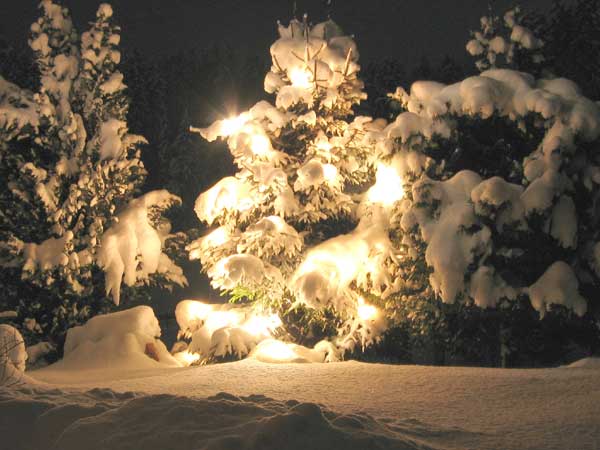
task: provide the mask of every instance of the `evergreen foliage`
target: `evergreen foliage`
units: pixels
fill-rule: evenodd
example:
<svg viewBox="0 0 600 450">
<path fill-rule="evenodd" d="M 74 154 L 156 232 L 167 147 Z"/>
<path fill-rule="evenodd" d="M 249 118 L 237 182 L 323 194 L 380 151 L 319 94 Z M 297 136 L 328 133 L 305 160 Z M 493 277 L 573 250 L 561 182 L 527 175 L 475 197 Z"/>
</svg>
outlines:
<svg viewBox="0 0 600 450">
<path fill-rule="evenodd" d="M 32 26 L 30 44 L 40 76 L 38 89 L 34 92 L 19 87 L 1 78 L 0 151 L 0 230 L 3 297 L 0 309 L 17 311 L 16 323 L 23 332 L 27 341 L 49 340 L 60 348 L 66 329 L 118 304 L 122 275 L 133 270 L 134 276 L 124 279 L 129 286 L 156 283 L 167 286 L 175 282 L 183 282 L 181 273 L 163 257 L 160 267 L 151 271 L 143 256 L 145 243 L 139 233 L 143 228 L 148 236 L 169 241 L 168 228 L 160 213 L 180 201 L 167 193 L 136 199 L 147 174 L 140 160 L 141 146 L 146 142 L 144 137 L 128 133 L 127 118 L 129 103 L 122 75 L 118 68 L 121 57 L 119 49 L 120 29 L 112 23 L 112 8 L 106 4 L 100 5 L 96 18 L 88 30 L 79 37 L 73 26 L 68 10 L 49 0 L 40 3 L 41 16 Z M 126 290 L 129 298 L 141 294 L 139 290 Z M 137 260 L 124 259 L 141 249 Z M 138 248 L 125 249 L 124 245 L 135 246 L 131 239 L 137 240 Z M 142 215 L 133 221 L 133 207 Z M 119 233 L 132 233 L 124 240 Z"/>
<path fill-rule="evenodd" d="M 331 20 L 311 27 L 305 22 L 293 20 L 288 27 L 279 26 L 281 38 L 271 47 L 273 65 L 265 80 L 265 90 L 276 95 L 275 105 L 262 101 L 240 116 L 220 120 L 199 132 L 210 141 L 225 136 L 238 171 L 235 176 L 224 178 L 196 200 L 196 212 L 201 220 L 220 226 L 190 245 L 190 257 L 200 259 L 214 286 L 230 292 L 234 300 L 242 299 L 279 314 L 289 333 L 301 342 L 312 343 L 325 336 L 336 334 L 336 329 L 355 316 L 356 296 L 344 299 L 348 307 L 336 308 L 334 299 L 311 292 L 311 277 L 328 275 L 304 272 L 300 265 L 308 253 L 323 243 L 352 230 L 358 221 L 353 214 L 358 202 L 351 197 L 372 175 L 368 146 L 363 141 L 365 119 L 358 118 L 351 122 L 354 105 L 364 98 L 362 81 L 358 80 L 357 50 L 354 43 Z M 337 267 L 328 276 L 346 276 L 337 272 Z M 365 337 L 365 342 L 375 337 Z"/>
<path fill-rule="evenodd" d="M 408 257 L 401 263 L 409 283 L 387 302 L 398 328 L 393 335 L 405 335 L 410 348 L 426 347 L 439 349 L 435 362 L 499 365 L 533 365 L 554 364 L 598 350 L 598 305 L 592 293 L 582 302 L 580 295 L 597 291 L 599 280 L 592 254 L 598 240 L 596 199 L 597 187 L 589 178 L 599 161 L 594 148 L 598 138 L 598 109 L 569 80 L 554 79 L 540 66 L 542 42 L 519 23 L 518 10 L 506 14 L 504 22 L 513 43 L 510 48 L 508 38 L 496 41 L 500 18 L 482 17 L 482 29 L 466 47 L 472 54 L 483 57 L 477 62 L 483 74 L 449 86 L 428 82 L 414 82 L 409 95 L 400 88 L 394 96 L 408 111 L 396 118 L 409 130 L 395 143 L 397 163 L 404 171 L 405 204 L 399 207 L 400 224 L 395 242 L 407 245 Z M 559 292 L 548 293 L 547 301 L 554 296 L 557 304 L 540 305 L 535 298 L 544 281 L 551 284 L 560 271 L 579 290 L 567 292 L 561 302 Z M 528 75 L 496 67 L 532 67 L 552 78 L 536 81 Z M 435 241 L 436 225 L 442 228 L 444 239 L 460 244 L 454 249 Z M 576 104 L 590 121 L 581 125 L 571 119 L 578 114 Z M 416 113 L 424 122 L 410 128 L 415 119 Z M 464 264 L 453 279 L 451 265 L 459 267 Z M 455 190 L 461 182 L 465 195 Z M 555 103 L 549 110 L 547 100 Z M 521 27 L 515 38 L 514 28 Z M 560 283 L 552 286 L 558 292 Z"/>
</svg>

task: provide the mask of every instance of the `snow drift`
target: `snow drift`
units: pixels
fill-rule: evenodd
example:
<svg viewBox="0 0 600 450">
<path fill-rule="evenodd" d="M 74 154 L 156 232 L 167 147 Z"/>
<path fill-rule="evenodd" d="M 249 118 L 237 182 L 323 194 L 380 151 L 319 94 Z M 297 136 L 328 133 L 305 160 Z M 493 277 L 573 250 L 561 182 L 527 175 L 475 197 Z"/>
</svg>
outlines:
<svg viewBox="0 0 600 450">
<path fill-rule="evenodd" d="M 80 450 L 83 446 L 89 450 L 111 449 L 116 450 L 215 449 L 242 449 L 249 450 L 286 449 L 290 450 L 319 449 L 433 449 L 420 443 L 418 433 L 378 421 L 366 414 L 339 414 L 317 404 L 293 401 L 278 401 L 259 395 L 243 397 L 222 393 L 203 399 L 197 399 L 168 395 L 140 395 L 129 392 L 120 394 L 107 389 L 97 389 L 79 394 L 57 391 L 49 393 L 30 388 L 22 388 L 14 393 L 0 392 L 0 401 L 4 408 L 13 412 L 0 429 L 7 444 L 13 449 L 43 449 Z M 40 395 L 45 396 L 43 400 L 33 400 Z M 35 423 L 33 434 L 28 428 Z"/>
<path fill-rule="evenodd" d="M 247 358 L 240 362 L 176 369 L 148 369 L 137 373 L 115 368 L 81 372 L 56 368 L 31 372 L 32 383 L 11 389 L 0 389 L 0 431 L 4 448 L 18 450 L 57 449 L 128 449 L 160 450 L 207 449 L 414 449 L 593 450 L 600 440 L 598 367 L 585 360 L 581 362 L 586 368 L 532 369 L 496 369 L 368 364 L 351 361 L 334 364 L 268 364 Z"/>
</svg>

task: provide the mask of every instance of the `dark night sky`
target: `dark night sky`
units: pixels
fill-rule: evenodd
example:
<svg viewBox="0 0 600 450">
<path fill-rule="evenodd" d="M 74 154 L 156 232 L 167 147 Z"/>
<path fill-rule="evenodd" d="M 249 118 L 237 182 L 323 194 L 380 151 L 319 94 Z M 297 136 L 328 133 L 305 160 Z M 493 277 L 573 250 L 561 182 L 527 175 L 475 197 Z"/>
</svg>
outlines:
<svg viewBox="0 0 600 450">
<path fill-rule="evenodd" d="M 113 0 L 117 21 L 123 27 L 123 45 L 126 49 L 137 48 L 147 54 L 173 53 L 182 48 L 202 48 L 216 41 L 224 41 L 252 54 L 265 55 L 268 47 L 276 36 L 276 19 L 287 22 L 292 13 L 293 0 Z M 460 58 L 466 58 L 464 46 L 468 38 L 468 30 L 478 28 L 478 18 L 487 11 L 487 0 L 333 0 L 333 17 L 347 32 L 355 35 L 364 61 L 390 56 L 404 59 L 409 66 L 425 56 L 434 61 L 447 54 Z M 0 0 L 0 31 L 12 42 L 25 42 L 30 24 L 37 15 L 36 9 L 37 1 L 27 0 Z M 71 10 L 78 30 L 82 30 L 87 22 L 93 19 L 98 0 L 63 0 Z M 298 13 L 308 12 L 311 20 L 316 22 L 326 17 L 322 0 L 296 0 Z M 552 0 L 520 0 L 521 5 L 526 9 L 549 9 Z M 501 13 L 513 4 L 515 0 L 492 0 L 493 9 Z"/>
</svg>

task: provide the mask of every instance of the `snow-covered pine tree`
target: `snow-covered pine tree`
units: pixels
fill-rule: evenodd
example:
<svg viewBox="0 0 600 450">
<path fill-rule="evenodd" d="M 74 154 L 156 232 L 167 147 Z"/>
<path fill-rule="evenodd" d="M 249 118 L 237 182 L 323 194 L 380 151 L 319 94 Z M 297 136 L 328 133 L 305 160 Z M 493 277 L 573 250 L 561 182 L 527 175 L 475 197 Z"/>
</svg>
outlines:
<svg viewBox="0 0 600 450">
<path fill-rule="evenodd" d="M 483 333 L 471 329 L 474 317 L 478 322 L 474 327 L 482 327 L 482 317 L 494 327 L 487 336 L 489 353 L 497 355 L 488 363 L 518 364 L 517 357 L 531 357 L 520 364 L 558 362 L 562 356 L 558 343 L 566 347 L 571 339 L 587 349 L 598 344 L 598 327 L 593 323 L 598 307 L 593 298 L 583 298 L 580 293 L 587 283 L 598 288 L 597 253 L 599 234 L 597 225 L 599 186 L 597 173 L 600 162 L 597 146 L 600 135 L 600 109 L 596 103 L 582 96 L 577 86 L 567 79 L 536 79 L 527 73 L 495 68 L 448 86 L 430 81 L 415 81 L 408 94 L 401 88 L 393 95 L 406 109 L 386 130 L 382 140 L 392 139 L 391 151 L 386 156 L 401 173 L 406 197 L 396 205 L 392 221 L 393 242 L 405 246 L 406 255 L 400 259 L 399 276 L 406 282 L 387 302 L 388 308 L 414 329 L 421 329 L 426 333 L 441 333 L 441 338 L 462 347 L 463 356 L 482 344 Z M 543 355 L 544 339 L 553 339 L 554 355 Z M 468 305 L 474 305 L 492 313 L 496 317 L 485 317 Z M 426 306 L 415 307 L 415 294 L 422 297 Z M 435 306 L 435 298 L 456 307 Z M 548 328 L 550 323 L 561 324 L 562 330 Z M 561 321 L 554 320 L 559 314 L 566 318 Z M 539 315 L 543 321 L 530 320 Z"/>
<path fill-rule="evenodd" d="M 181 271 L 161 250 L 171 229 L 161 216 L 161 212 L 180 201 L 166 191 L 155 191 L 136 199 L 146 174 L 140 159 L 140 144 L 145 142 L 143 137 L 129 134 L 126 120 L 128 104 L 123 77 L 117 67 L 120 61 L 119 28 L 112 24 L 112 8 L 107 4 L 100 5 L 94 22 L 79 40 L 67 9 L 49 0 L 40 2 L 42 15 L 32 26 L 30 43 L 41 75 L 39 92 L 31 93 L 1 79 L 0 138 L 0 227 L 3 297 L 3 308 L 17 311 L 19 325 L 28 340 L 49 339 L 59 344 L 66 329 L 111 306 L 110 295 L 115 304 L 119 304 L 122 280 L 128 286 L 144 284 L 154 277 L 168 284 L 185 282 Z"/>
<path fill-rule="evenodd" d="M 234 176 L 226 177 L 198 197 L 195 207 L 198 217 L 209 225 L 218 226 L 190 245 L 190 257 L 201 261 L 214 286 L 229 293 L 233 299 L 244 299 L 259 307 L 279 314 L 289 335 L 303 343 L 312 343 L 325 336 L 342 335 L 335 342 L 344 349 L 373 342 L 382 326 L 372 305 L 365 304 L 360 289 L 384 281 L 374 279 L 382 261 L 387 257 L 386 235 L 366 225 L 352 232 L 358 221 L 355 214 L 361 188 L 372 176 L 370 129 L 378 129 L 381 124 L 363 116 L 352 119 L 354 106 L 364 98 L 363 84 L 357 77 L 359 69 L 357 47 L 332 20 L 310 27 L 305 20 L 292 20 L 287 27 L 279 25 L 280 38 L 271 46 L 272 67 L 265 77 L 265 90 L 275 95 L 275 106 L 263 100 L 244 113 L 215 122 L 208 128 L 197 130 L 209 141 L 225 137 L 239 171 Z"/>
</svg>

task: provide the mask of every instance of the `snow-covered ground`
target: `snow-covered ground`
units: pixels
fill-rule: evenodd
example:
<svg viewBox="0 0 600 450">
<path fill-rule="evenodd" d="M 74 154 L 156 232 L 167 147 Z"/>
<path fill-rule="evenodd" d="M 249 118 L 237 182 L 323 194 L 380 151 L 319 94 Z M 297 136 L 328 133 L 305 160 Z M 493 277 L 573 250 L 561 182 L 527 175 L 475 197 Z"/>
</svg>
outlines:
<svg viewBox="0 0 600 450">
<path fill-rule="evenodd" d="M 28 373 L 31 381 L 18 387 L 0 390 L 0 449 L 65 449 L 161 449 L 361 449 L 380 448 L 403 449 L 600 449 L 600 366 L 597 359 L 586 359 L 569 368 L 518 370 L 369 364 L 352 361 L 328 364 L 270 364 L 248 359 L 239 362 L 196 367 L 148 369 L 138 371 L 100 370 L 76 371 L 52 367 Z"/>
</svg>

